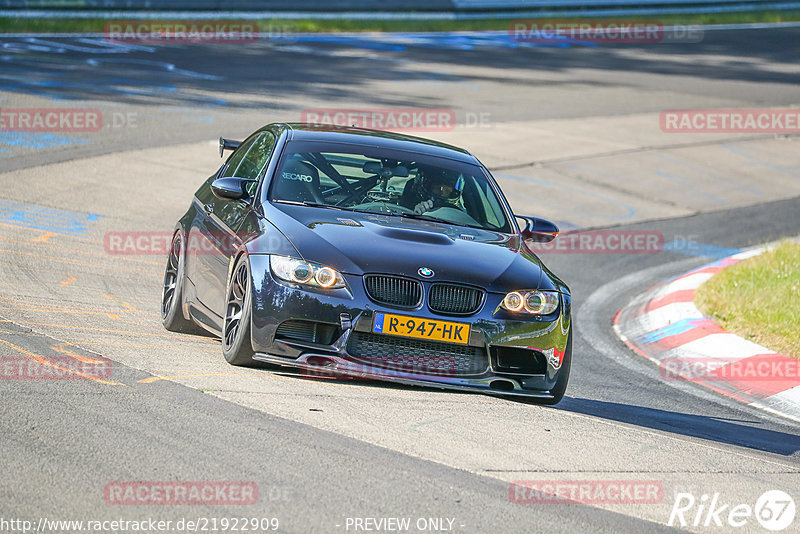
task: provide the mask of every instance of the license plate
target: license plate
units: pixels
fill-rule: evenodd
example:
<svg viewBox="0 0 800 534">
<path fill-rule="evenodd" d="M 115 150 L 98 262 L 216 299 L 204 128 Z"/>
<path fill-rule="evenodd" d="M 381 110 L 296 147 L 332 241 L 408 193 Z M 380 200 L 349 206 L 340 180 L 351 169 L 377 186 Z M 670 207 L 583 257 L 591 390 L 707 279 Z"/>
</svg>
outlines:
<svg viewBox="0 0 800 534">
<path fill-rule="evenodd" d="M 429 340 L 463 344 L 468 344 L 470 329 L 470 324 L 433 320 L 392 314 L 376 313 L 373 324 L 373 332 L 378 333 Z"/>
</svg>

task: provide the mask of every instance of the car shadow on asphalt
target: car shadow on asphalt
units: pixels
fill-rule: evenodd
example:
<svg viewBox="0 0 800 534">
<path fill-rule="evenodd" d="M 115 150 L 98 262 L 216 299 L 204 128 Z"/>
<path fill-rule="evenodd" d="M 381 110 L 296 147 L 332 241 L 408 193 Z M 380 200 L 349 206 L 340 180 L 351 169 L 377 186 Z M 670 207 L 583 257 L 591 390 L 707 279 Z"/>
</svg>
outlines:
<svg viewBox="0 0 800 534">
<path fill-rule="evenodd" d="M 298 369 L 289 369 L 278 366 L 268 367 L 266 363 L 263 367 L 285 378 L 295 379 L 305 381 L 322 381 L 342 387 L 362 387 L 389 390 L 421 391 L 439 393 L 455 396 L 463 395 L 472 396 L 479 394 L 475 392 L 461 391 L 438 387 L 431 385 L 406 384 L 401 382 L 387 381 L 337 374 L 333 374 L 329 371 L 324 370 L 316 371 L 305 371 Z"/>
<path fill-rule="evenodd" d="M 786 456 L 790 456 L 800 451 L 800 435 L 760 427 L 763 423 L 757 419 L 741 420 L 724 419 L 710 416 L 682 413 L 626 404 L 581 398 L 566 397 L 554 408 L 562 410 L 671 433 L 754 449 Z"/>
<path fill-rule="evenodd" d="M 557 406 L 551 407 L 542 406 L 540 402 L 532 398 L 490 395 L 507 401 L 576 413 L 665 432 L 703 439 L 762 451 L 787 456 L 800 452 L 800 435 L 763 428 L 764 423 L 755 418 L 736 420 L 703 415 L 690 414 L 619 403 L 566 396 Z M 313 381 L 324 380 L 343 387 L 365 387 L 381 389 L 436 392 L 457 398 L 461 395 L 477 395 L 473 392 L 464 392 L 421 386 L 351 377 L 311 376 L 295 370 L 275 369 L 282 377 Z"/>
</svg>

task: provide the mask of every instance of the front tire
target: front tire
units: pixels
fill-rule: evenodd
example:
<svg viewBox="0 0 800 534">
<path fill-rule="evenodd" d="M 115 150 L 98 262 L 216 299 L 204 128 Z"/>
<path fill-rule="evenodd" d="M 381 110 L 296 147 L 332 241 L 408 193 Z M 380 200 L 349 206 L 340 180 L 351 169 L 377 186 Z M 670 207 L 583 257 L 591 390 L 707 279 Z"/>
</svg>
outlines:
<svg viewBox="0 0 800 534">
<path fill-rule="evenodd" d="M 251 334 L 252 291 L 249 261 L 246 254 L 241 254 L 236 262 L 227 283 L 225 316 L 223 324 L 222 339 L 223 355 L 228 363 L 238 366 L 253 366 L 257 363 L 251 358 L 254 354 L 250 338 Z"/>
</svg>

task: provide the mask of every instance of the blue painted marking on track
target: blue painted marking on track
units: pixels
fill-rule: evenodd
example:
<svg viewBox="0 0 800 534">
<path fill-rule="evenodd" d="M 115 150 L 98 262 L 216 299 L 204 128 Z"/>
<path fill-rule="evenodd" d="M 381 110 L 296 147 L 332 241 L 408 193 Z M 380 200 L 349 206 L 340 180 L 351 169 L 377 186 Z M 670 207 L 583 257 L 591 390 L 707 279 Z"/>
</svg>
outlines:
<svg viewBox="0 0 800 534">
<path fill-rule="evenodd" d="M 727 258 L 723 258 L 716 261 L 712 262 L 692 271 L 693 272 L 706 268 L 711 267 L 715 267 L 720 266 L 724 267 L 729 265 L 729 263 L 724 263 Z"/>
<path fill-rule="evenodd" d="M 705 264 L 690 271 L 686 273 L 676 275 L 668 278 L 663 281 L 664 283 L 668 283 L 673 281 L 679 278 L 693 274 L 701 270 L 708 268 L 720 266 L 724 267 L 730 265 L 725 263 L 728 258 L 727 256 L 710 263 Z M 741 251 L 735 249 L 730 249 L 733 255 Z"/>
<path fill-rule="evenodd" d="M 703 320 L 697 319 L 683 319 L 639 337 L 638 340 L 643 343 L 652 343 L 668 337 L 684 333 L 696 327 Z"/>
<path fill-rule="evenodd" d="M 573 45 L 588 46 L 597 46 L 597 43 L 582 41 L 555 35 L 552 39 L 543 39 L 532 41 L 515 40 L 506 32 L 446 32 L 412 33 L 398 32 L 378 36 L 350 35 L 297 34 L 285 39 L 286 43 L 301 42 L 313 42 L 334 44 L 374 50 L 393 51 L 404 51 L 411 47 L 456 49 L 465 50 L 472 50 L 476 48 L 508 48 L 569 47 Z M 277 38 L 273 41 L 282 42 L 283 38 Z"/>
<path fill-rule="evenodd" d="M 55 80 L 32 80 L 20 74 L 11 76 L 7 75 L 0 76 L 0 78 L 13 79 L 13 83 L 4 83 L 0 87 L 9 91 L 22 90 L 26 92 L 43 96 L 55 95 L 65 99 L 80 99 L 76 96 L 54 92 L 53 89 L 67 89 L 82 90 L 92 92 L 97 91 L 105 93 L 128 96 L 140 96 L 161 95 L 167 93 L 177 93 L 177 87 L 166 84 L 151 83 L 128 79 L 124 81 L 115 82 L 120 85 L 135 83 L 138 87 L 134 89 L 125 89 L 115 86 L 113 82 L 101 85 L 97 84 L 70 82 Z"/>
<path fill-rule="evenodd" d="M 717 258 L 722 259 L 741 252 L 741 250 L 700 243 L 688 242 L 685 240 L 675 240 L 663 245 L 663 250 L 694 256 L 702 257 Z"/>
<path fill-rule="evenodd" d="M 86 214 L 5 200 L 0 200 L 0 222 L 65 235 L 80 237 L 85 235 L 89 229 L 90 223 L 98 220 L 102 216 L 94 214 Z"/>
<path fill-rule="evenodd" d="M 764 194 L 762 192 L 747 185 L 735 181 L 721 174 L 709 170 L 680 159 L 668 154 L 660 153 L 656 155 L 661 159 L 666 160 L 689 169 L 715 178 L 731 185 L 731 187 L 745 191 L 760 196 Z"/>
<path fill-rule="evenodd" d="M 800 177 L 799 173 L 793 171 L 794 166 L 787 166 L 774 164 L 760 159 L 748 154 L 741 149 L 728 144 L 723 144 L 722 147 L 748 160 L 753 162 L 757 165 L 765 167 L 796 177 Z"/>
<path fill-rule="evenodd" d="M 198 117 L 193 114 L 189 114 L 187 115 L 183 115 L 183 118 L 197 122 L 202 123 L 214 123 L 215 119 L 211 117 Z"/>
<path fill-rule="evenodd" d="M 58 146 L 64 146 L 76 144 L 85 144 L 89 142 L 87 139 L 70 137 L 56 134 L 35 132 L 0 132 L 0 145 L 18 147 L 40 149 Z"/>
<path fill-rule="evenodd" d="M 292 40 L 299 42 L 314 42 L 338 44 L 367 49 L 389 51 L 405 51 L 405 47 L 401 45 L 382 42 L 375 39 L 368 40 L 357 36 L 337 36 L 315 35 L 310 35 L 293 38 Z"/>
<path fill-rule="evenodd" d="M 677 185 L 679 189 L 686 192 L 691 195 L 699 195 L 718 204 L 726 204 L 727 202 L 723 199 L 717 196 L 705 192 L 692 185 L 686 181 L 674 175 L 661 171 L 656 171 L 653 173 Z"/>
<path fill-rule="evenodd" d="M 134 51 L 139 48 L 124 47 L 114 52 L 118 56 L 111 58 L 92 58 L 85 61 L 87 65 L 100 69 L 111 78 L 101 83 L 88 84 L 66 78 L 73 74 L 66 70 L 55 70 L 49 67 L 41 71 L 36 71 L 36 61 L 33 62 L 35 76 L 31 75 L 31 60 L 28 56 L 4 55 L 0 56 L 0 61 L 3 65 L 3 70 L 0 74 L 0 89 L 59 100 L 80 100 L 85 98 L 85 94 L 100 93 L 125 96 L 168 96 L 203 105 L 224 106 L 228 104 L 227 100 L 183 93 L 177 86 L 157 81 L 165 77 L 219 80 L 223 77 L 178 68 L 173 64 L 157 60 L 118 57 L 119 53 Z M 131 76 L 114 76 L 114 72 L 130 68 L 130 64 L 138 70 L 148 69 L 147 77 L 132 71 Z M 154 53 L 157 49 L 148 47 L 144 51 Z M 39 52 L 48 53 L 57 53 L 46 48 Z M 84 67 L 83 61 L 79 61 L 80 67 Z M 100 41 L 99 45 L 107 46 Z M 65 42 L 63 46 L 70 47 Z"/>
</svg>

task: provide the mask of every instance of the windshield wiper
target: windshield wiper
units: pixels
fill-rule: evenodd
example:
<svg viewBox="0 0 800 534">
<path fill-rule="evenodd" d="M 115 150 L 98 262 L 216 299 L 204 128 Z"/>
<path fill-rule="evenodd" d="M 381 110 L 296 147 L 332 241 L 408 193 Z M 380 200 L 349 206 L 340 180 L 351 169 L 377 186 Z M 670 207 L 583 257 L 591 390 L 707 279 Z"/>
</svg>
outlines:
<svg viewBox="0 0 800 534">
<path fill-rule="evenodd" d="M 333 204 L 327 204 L 310 201 L 298 201 L 276 200 L 274 202 L 285 204 L 306 206 L 313 207 L 318 207 L 351 212 L 381 215 L 392 215 L 395 213 L 385 212 L 377 212 L 369 210 L 364 210 L 344 207 Z"/>
<path fill-rule="evenodd" d="M 274 202 L 286 204 L 325 208 L 360 213 L 378 215 L 400 216 L 400 217 L 448 224 L 456 226 L 485 230 L 483 227 L 464 223 L 458 223 L 441 218 L 428 215 L 395 211 L 391 210 L 389 205 L 386 206 L 386 211 L 378 211 L 357 209 L 344 207 L 333 204 L 327 204 L 310 201 L 301 201 L 275 200 Z"/>
<path fill-rule="evenodd" d="M 472 228 L 479 229 L 486 229 L 482 227 L 465 223 L 459 223 L 448 220 L 441 218 L 428 215 L 413 213 L 397 212 L 392 214 L 405 218 L 408 218 L 418 220 L 424 220 L 434 222 L 438 222 L 452 225 L 456 226 Z"/>
<path fill-rule="evenodd" d="M 329 208 L 332 209 L 348 211 L 354 211 L 347 208 L 341 207 L 336 205 L 330 204 L 321 203 L 309 201 L 300 201 L 278 200 L 273 201 L 277 203 L 295 205 L 299 205 L 313 207 Z"/>
</svg>

